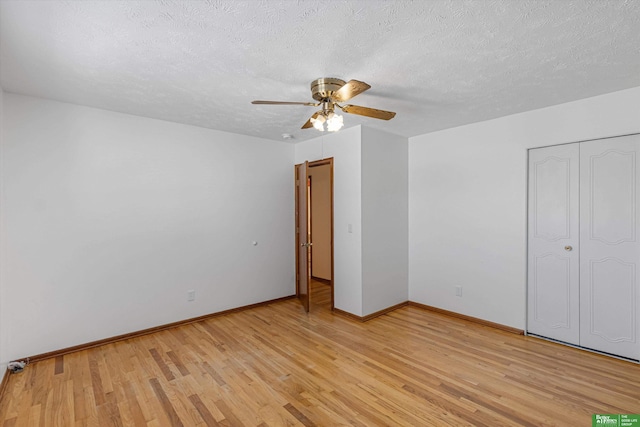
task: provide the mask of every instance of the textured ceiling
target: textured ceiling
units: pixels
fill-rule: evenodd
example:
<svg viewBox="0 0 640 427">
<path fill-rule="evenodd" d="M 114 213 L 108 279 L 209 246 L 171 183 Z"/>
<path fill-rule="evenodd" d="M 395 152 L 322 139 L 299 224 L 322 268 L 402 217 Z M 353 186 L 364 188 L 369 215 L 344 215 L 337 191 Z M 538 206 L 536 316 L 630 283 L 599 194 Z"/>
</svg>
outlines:
<svg viewBox="0 0 640 427">
<path fill-rule="evenodd" d="M 373 87 L 349 103 L 398 112 L 396 118 L 388 122 L 345 114 L 345 127 L 363 124 L 407 137 L 596 95 L 640 85 L 640 1 L 634 0 L 531 0 L 332 1 L 220 0 L 192 1 L 22 1 L 0 0 L 0 83 L 5 91 L 30 95 L 281 141 L 283 132 L 295 135 L 294 142 L 318 136 L 318 131 L 299 128 L 316 109 L 302 106 L 257 106 L 249 103 L 254 99 L 312 101 L 308 83 L 321 76 L 363 80 Z"/>
</svg>

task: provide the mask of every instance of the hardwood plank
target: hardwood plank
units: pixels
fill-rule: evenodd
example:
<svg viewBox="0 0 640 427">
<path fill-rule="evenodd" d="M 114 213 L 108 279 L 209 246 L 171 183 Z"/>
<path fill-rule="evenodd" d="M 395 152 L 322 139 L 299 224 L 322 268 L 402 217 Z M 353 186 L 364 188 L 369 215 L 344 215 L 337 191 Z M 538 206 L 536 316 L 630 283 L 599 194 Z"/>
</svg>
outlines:
<svg viewBox="0 0 640 427">
<path fill-rule="evenodd" d="M 102 381 L 99 369 L 98 362 L 96 357 L 90 357 L 89 361 L 91 380 L 92 389 L 96 406 L 102 406 L 105 402 L 105 395 L 103 389 Z"/>
<path fill-rule="evenodd" d="M 168 351 L 166 354 L 176 367 L 182 376 L 185 376 L 190 374 L 189 370 L 186 368 L 178 356 L 172 351 Z"/>
<path fill-rule="evenodd" d="M 56 375 L 61 374 L 64 372 L 64 356 L 60 355 L 62 356 L 56 356 L 55 359 L 55 370 L 54 374 Z"/>
<path fill-rule="evenodd" d="M 39 426 L 43 425 L 44 421 L 43 419 L 41 423 L 41 421 L 40 417 L 42 410 L 41 406 L 39 405 L 35 405 L 37 406 L 31 406 L 30 409 L 29 414 L 27 418 L 27 424 L 25 425 L 32 426 Z"/>
<path fill-rule="evenodd" d="M 152 348 L 153 349 L 149 349 L 149 352 L 152 356 L 156 364 L 157 364 L 167 381 L 171 381 L 175 379 L 175 378 L 168 365 L 164 361 L 162 357 L 156 349 Z"/>
<path fill-rule="evenodd" d="M 220 411 L 224 416 L 228 424 L 232 426 L 241 426 L 246 424 L 241 421 L 225 401 L 221 400 L 215 401 L 215 405 Z"/>
<path fill-rule="evenodd" d="M 158 379 L 154 378 L 149 380 L 149 384 L 150 383 L 163 409 L 169 420 L 172 427 L 182 427 L 183 424 L 171 402 L 164 391 Z"/>
<path fill-rule="evenodd" d="M 123 427 L 123 424 L 118 407 L 113 401 L 108 401 L 98 407 L 98 416 L 102 425 L 108 426 L 119 427 Z M 69 424 L 63 423 L 57 425 L 67 425 Z"/>
<path fill-rule="evenodd" d="M 192 395 L 188 397 L 192 403 L 205 423 L 209 427 L 213 426 L 215 427 L 220 425 L 213 416 L 206 406 L 202 401 L 198 395 Z"/>
<path fill-rule="evenodd" d="M 130 414 L 130 419 L 133 425 L 142 425 L 146 424 L 146 417 L 145 417 L 138 399 L 138 397 L 133 385 L 129 382 L 124 384 L 124 389 L 126 400 L 121 403 L 121 408 L 126 408 Z"/>
<path fill-rule="evenodd" d="M 218 385 L 222 386 L 226 385 L 226 383 L 222 377 L 211 367 L 209 363 L 205 361 L 202 365 L 207 373 L 215 380 Z"/>
<path fill-rule="evenodd" d="M 293 415 L 296 419 L 306 427 L 315 427 L 316 424 L 309 420 L 306 416 L 290 403 L 287 403 L 284 407 L 287 411 Z"/>
</svg>

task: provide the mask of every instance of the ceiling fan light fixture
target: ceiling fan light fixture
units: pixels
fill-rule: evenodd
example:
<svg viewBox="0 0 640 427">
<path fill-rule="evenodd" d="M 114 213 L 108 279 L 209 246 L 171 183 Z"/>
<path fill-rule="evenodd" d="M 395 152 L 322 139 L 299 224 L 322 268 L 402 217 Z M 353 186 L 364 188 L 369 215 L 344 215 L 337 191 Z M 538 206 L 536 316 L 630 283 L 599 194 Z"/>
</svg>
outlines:
<svg viewBox="0 0 640 427">
<path fill-rule="evenodd" d="M 341 129 L 344 125 L 342 116 L 334 113 L 331 113 L 327 120 L 327 130 L 331 132 L 335 132 Z"/>
<path fill-rule="evenodd" d="M 326 120 L 324 116 L 320 114 L 315 118 L 311 118 L 310 120 L 313 125 L 314 128 L 320 131 L 324 131 L 324 123 Z"/>
</svg>

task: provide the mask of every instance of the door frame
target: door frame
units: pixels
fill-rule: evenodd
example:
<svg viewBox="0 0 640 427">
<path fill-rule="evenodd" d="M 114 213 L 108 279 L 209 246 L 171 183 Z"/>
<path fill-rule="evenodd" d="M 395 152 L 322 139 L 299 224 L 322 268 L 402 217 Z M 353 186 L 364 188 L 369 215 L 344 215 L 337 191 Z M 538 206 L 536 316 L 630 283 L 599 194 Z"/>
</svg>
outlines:
<svg viewBox="0 0 640 427">
<path fill-rule="evenodd" d="M 334 157 L 308 162 L 308 169 L 325 165 L 330 165 L 330 234 L 331 272 L 331 278 L 330 282 L 331 290 L 331 311 L 333 311 L 335 306 L 335 299 L 334 246 Z M 299 223 L 299 219 L 296 215 L 295 226 L 295 252 L 296 274 L 296 295 L 299 296 L 299 263 L 298 248 L 300 244 L 298 231 Z M 294 165 L 294 184 L 297 185 L 297 168 L 302 163 Z M 295 205 L 294 207 L 297 213 L 299 202 L 299 198 L 297 190 L 295 193 Z M 308 214 L 310 217 L 311 213 L 309 210 Z"/>
</svg>

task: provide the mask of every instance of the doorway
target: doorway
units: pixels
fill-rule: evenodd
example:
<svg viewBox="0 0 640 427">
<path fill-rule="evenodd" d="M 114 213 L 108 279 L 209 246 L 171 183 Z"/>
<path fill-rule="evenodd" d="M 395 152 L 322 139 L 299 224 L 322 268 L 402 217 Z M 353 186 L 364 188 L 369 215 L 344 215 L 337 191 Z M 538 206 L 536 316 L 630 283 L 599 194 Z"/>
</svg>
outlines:
<svg viewBox="0 0 640 427">
<path fill-rule="evenodd" d="M 333 228 L 333 158 L 296 165 L 296 203 L 296 292 L 306 310 L 334 310 L 334 265 Z"/>
</svg>

